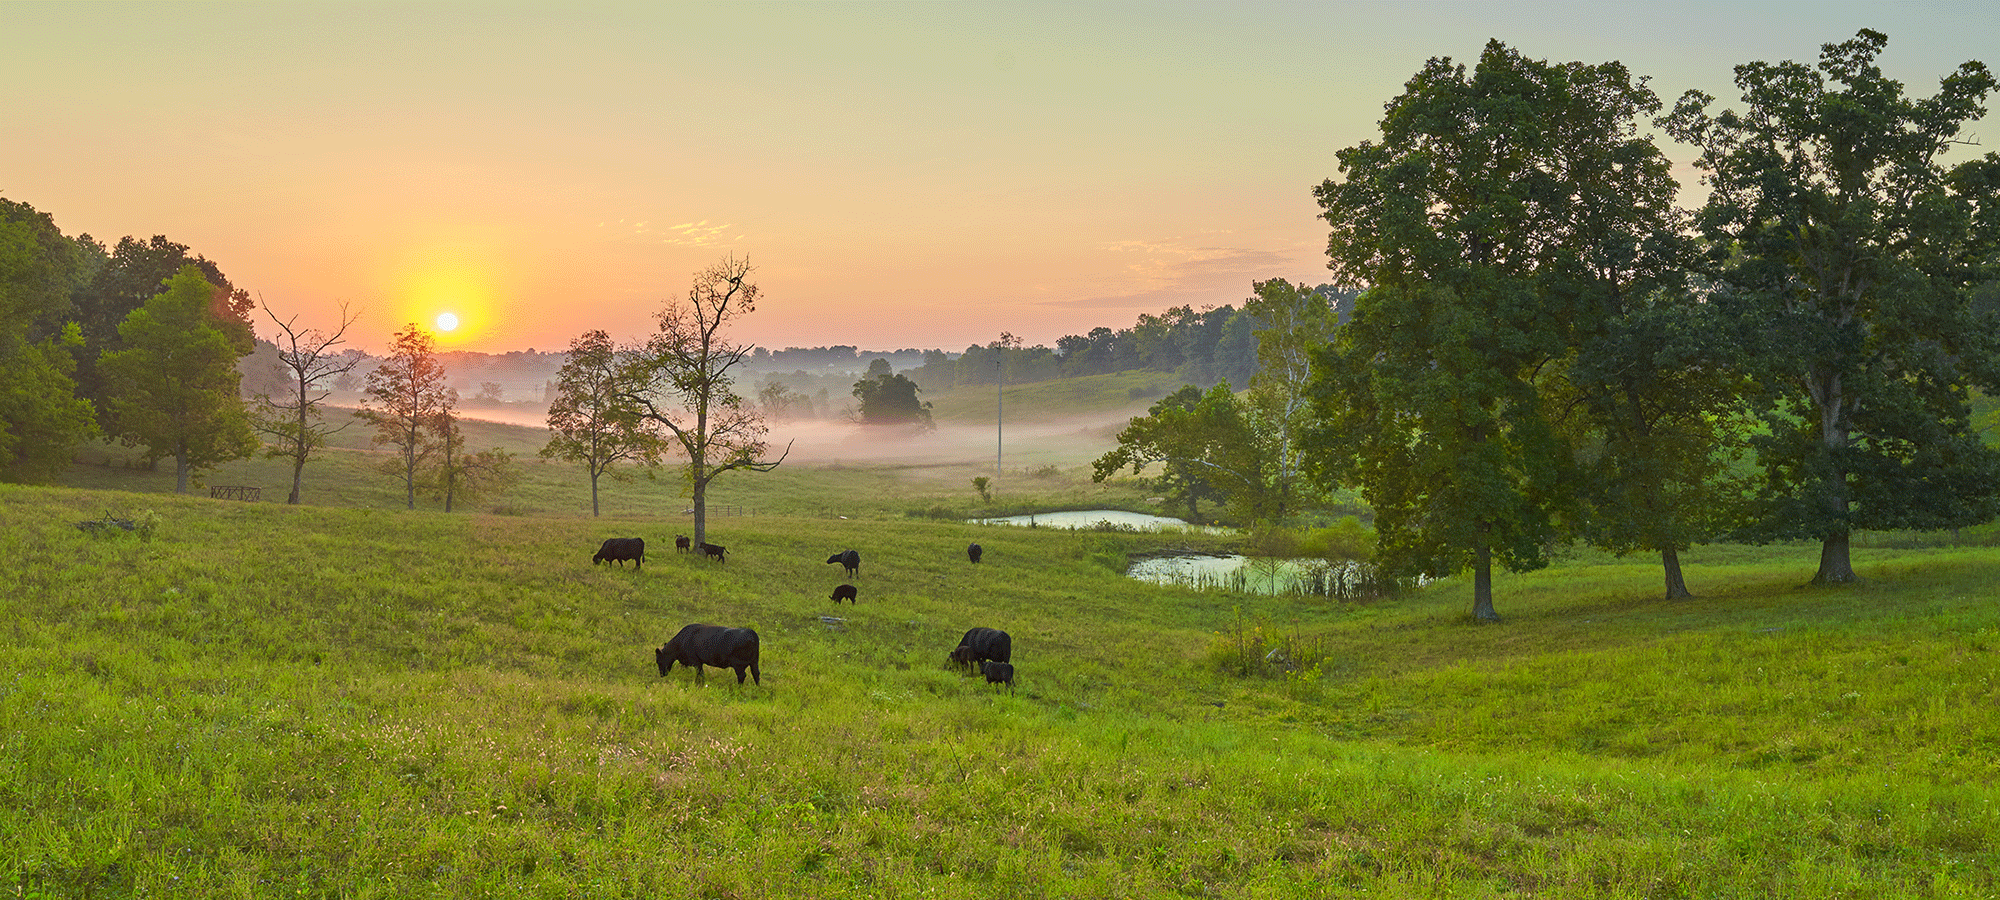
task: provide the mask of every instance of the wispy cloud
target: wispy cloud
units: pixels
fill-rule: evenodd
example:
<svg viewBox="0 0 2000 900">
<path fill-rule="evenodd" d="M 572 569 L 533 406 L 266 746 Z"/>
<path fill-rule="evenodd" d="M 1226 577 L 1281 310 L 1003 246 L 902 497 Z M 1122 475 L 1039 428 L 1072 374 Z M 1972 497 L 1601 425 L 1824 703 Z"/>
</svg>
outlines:
<svg viewBox="0 0 2000 900">
<path fill-rule="evenodd" d="M 621 219 L 614 222 L 600 222 L 598 227 L 627 238 L 682 246 L 707 247 L 743 240 L 744 234 L 731 232 L 735 225 L 727 223 L 718 224 L 703 220 L 662 227 L 654 226 L 651 222 Z"/>
<path fill-rule="evenodd" d="M 1253 282 L 1275 277 L 1292 277 L 1311 266 L 1308 248 L 1296 247 L 1277 250 L 1230 247 L 1217 242 L 1218 233 L 1194 237 L 1147 241 L 1119 241 L 1106 245 L 1106 251 L 1132 258 L 1114 281 L 1125 290 L 1111 290 L 1086 296 L 1042 301 L 1040 305 L 1061 308 L 1105 308 L 1160 309 L 1183 305 L 1201 306 L 1238 303 L 1249 296 Z"/>
</svg>

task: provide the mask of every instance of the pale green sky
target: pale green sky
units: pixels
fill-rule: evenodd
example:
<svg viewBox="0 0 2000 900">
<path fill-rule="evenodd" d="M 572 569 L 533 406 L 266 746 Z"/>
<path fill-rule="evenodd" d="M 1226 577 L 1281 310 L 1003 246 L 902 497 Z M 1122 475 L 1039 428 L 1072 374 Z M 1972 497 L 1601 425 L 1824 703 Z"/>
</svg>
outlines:
<svg viewBox="0 0 2000 900">
<path fill-rule="evenodd" d="M 207 256 L 281 315 L 324 327 L 341 299 L 361 312 L 356 343 L 378 351 L 398 326 L 453 309 L 465 323 L 448 347 L 558 350 L 587 328 L 637 339 L 663 299 L 683 294 L 693 273 L 731 252 L 751 257 L 766 298 L 736 336 L 769 346 L 962 347 L 1011 331 L 1036 344 L 1176 306 L 1239 303 L 1260 278 L 1324 281 L 1323 236 L 1310 188 L 1336 173 L 1334 151 L 1372 137 L 1382 106 L 1431 55 L 1474 61 L 1488 37 L 1540 59 L 1622 60 L 1669 100 L 1692 87 L 1732 102 L 1731 66 L 1748 60 L 1815 59 L 1819 47 L 1870 26 L 1891 36 L 1882 64 L 1921 95 L 1968 58 L 2000 66 L 1998 3 L 842 3 L 782 4 L 32 3 L 0 2 L 0 194 L 51 213 L 67 234 L 168 236 Z M 2000 150 L 2000 117 L 1973 128 Z"/>
</svg>

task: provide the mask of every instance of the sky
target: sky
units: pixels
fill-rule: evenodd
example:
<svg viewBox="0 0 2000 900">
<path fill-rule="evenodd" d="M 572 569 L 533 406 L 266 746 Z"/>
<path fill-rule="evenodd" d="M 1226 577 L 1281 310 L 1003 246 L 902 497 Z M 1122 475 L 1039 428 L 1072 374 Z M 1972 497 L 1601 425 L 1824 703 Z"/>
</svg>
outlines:
<svg viewBox="0 0 2000 900">
<path fill-rule="evenodd" d="M 1383 106 L 1431 56 L 1473 63 L 1490 38 L 1539 60 L 1622 61 L 1668 101 L 1694 88 L 1733 106 L 1732 66 L 1754 60 L 1816 60 L 1820 46 L 1871 27 L 1890 36 L 1880 65 L 1920 96 L 1967 59 L 2000 66 L 2000 4 L 1869 2 L 589 3 L 0 3 L 0 195 L 50 213 L 65 234 L 166 236 L 209 258 L 272 313 L 303 328 L 331 328 L 350 311 L 349 345 L 380 353 L 403 325 L 453 313 L 460 327 L 438 336 L 444 349 L 560 351 L 587 329 L 642 340 L 663 303 L 684 297 L 696 273 L 732 255 L 750 261 L 763 297 L 730 337 L 764 346 L 963 349 L 1010 332 L 1035 345 L 1175 307 L 1238 304 L 1265 278 L 1324 283 L 1326 228 L 1310 190 L 1338 173 L 1336 151 L 1376 137 Z M 2000 149 L 2000 116 L 1972 126 L 1979 153 Z M 1685 184 L 1695 184 L 1691 150 L 1661 140 Z"/>
</svg>

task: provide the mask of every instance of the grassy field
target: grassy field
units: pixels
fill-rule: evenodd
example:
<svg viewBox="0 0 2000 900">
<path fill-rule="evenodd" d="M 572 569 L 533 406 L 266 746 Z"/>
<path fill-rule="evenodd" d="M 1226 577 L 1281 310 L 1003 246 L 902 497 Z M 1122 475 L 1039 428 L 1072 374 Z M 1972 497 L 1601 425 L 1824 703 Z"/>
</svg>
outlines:
<svg viewBox="0 0 2000 900">
<path fill-rule="evenodd" d="M 85 465 L 64 488 L 0 487 L 0 792 L 0 895 L 20 897 L 537 897 L 1990 897 L 2000 893 L 2000 688 L 2000 550 L 1863 545 L 1858 587 L 1809 590 L 1814 547 L 1703 547 L 1684 556 L 1697 600 L 1663 602 L 1655 563 L 1580 555 L 1544 572 L 1496 579 L 1501 626 L 1471 625 L 1467 585 L 1450 579 L 1390 600 L 1359 604 L 1191 592 L 1122 578 L 1128 555 L 1171 545 L 1228 546 L 1235 538 L 986 527 L 906 514 L 912 510 L 973 511 L 977 462 L 819 462 L 723 481 L 716 501 L 757 511 L 710 521 L 730 560 L 721 566 L 667 550 L 685 523 L 674 484 L 635 482 L 592 520 L 581 478 L 563 466 L 534 467 L 522 489 L 465 513 L 408 510 L 355 444 L 308 468 L 308 507 L 163 494 L 164 474 Z M 763 639 L 763 685 L 656 672 L 649 650 L 692 621 L 756 627 Z M 1135 485 L 1097 485 L 1056 461 L 1056 472 L 1003 479 L 1018 504 L 1144 506 Z M 945 668 L 945 653 L 975 624 L 1012 633 L 1019 685 L 1011 695 Z M 655 549 L 643 570 L 588 564 L 603 537 L 634 535 Z M 857 606 L 828 603 L 842 572 L 822 560 L 847 546 L 863 552 Z M 108 515 L 157 522 L 151 534 L 88 534 L 74 523 Z M 250 460 L 209 483 L 279 483 Z M 495 427 L 481 438 L 532 450 L 532 433 Z M 1051 458 L 1093 452 L 1053 430 Z M 965 562 L 968 541 L 987 548 L 983 565 Z"/>
</svg>

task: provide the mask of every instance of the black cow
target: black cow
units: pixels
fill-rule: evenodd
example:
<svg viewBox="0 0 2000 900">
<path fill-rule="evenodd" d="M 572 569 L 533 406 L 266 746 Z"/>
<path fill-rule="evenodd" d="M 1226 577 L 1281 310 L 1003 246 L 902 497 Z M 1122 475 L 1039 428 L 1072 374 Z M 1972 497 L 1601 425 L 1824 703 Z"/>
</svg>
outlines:
<svg viewBox="0 0 2000 900">
<path fill-rule="evenodd" d="M 1007 632 L 985 627 L 975 627 L 966 632 L 959 644 L 949 655 L 951 663 L 971 671 L 976 671 L 983 661 L 1011 662 L 1011 640 Z"/>
<path fill-rule="evenodd" d="M 990 661 L 983 661 L 981 665 L 981 670 L 987 682 L 996 686 L 996 692 L 999 684 L 1005 684 L 1010 693 L 1014 693 L 1014 668 L 1010 663 Z"/>
<path fill-rule="evenodd" d="M 704 665 L 735 669 L 739 684 L 744 682 L 745 669 L 760 687 L 758 634 L 753 629 L 701 624 L 690 624 L 681 629 L 677 635 L 656 651 L 656 659 L 661 677 L 665 677 L 675 663 L 694 668 L 698 684 L 705 683 Z"/>
<path fill-rule="evenodd" d="M 608 561 L 617 561 L 621 568 L 624 560 L 631 560 L 635 562 L 635 570 L 642 567 L 644 556 L 644 542 L 642 538 L 607 538 L 593 557 L 593 565 Z"/>
<path fill-rule="evenodd" d="M 825 561 L 829 564 L 838 563 L 843 564 L 845 572 L 848 577 L 855 577 L 858 573 L 858 569 L 861 557 L 857 551 L 849 549 L 832 555 Z"/>
<path fill-rule="evenodd" d="M 834 589 L 830 599 L 836 604 L 844 599 L 852 604 L 857 602 L 857 588 L 851 584 L 841 584 Z"/>
<path fill-rule="evenodd" d="M 967 552 L 970 562 L 975 564 L 980 563 L 983 552 L 982 547 L 976 543 L 972 543 L 967 547 Z"/>
<path fill-rule="evenodd" d="M 720 562 L 726 562 L 725 557 L 726 547 L 719 545 L 705 542 L 700 545 L 701 552 L 706 556 Z"/>
<path fill-rule="evenodd" d="M 675 539 L 675 544 L 677 552 L 686 553 L 691 551 L 691 539 L 684 535 L 677 535 Z"/>
</svg>

